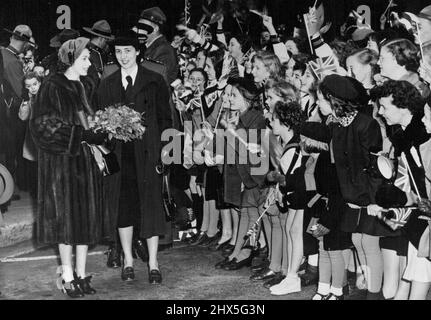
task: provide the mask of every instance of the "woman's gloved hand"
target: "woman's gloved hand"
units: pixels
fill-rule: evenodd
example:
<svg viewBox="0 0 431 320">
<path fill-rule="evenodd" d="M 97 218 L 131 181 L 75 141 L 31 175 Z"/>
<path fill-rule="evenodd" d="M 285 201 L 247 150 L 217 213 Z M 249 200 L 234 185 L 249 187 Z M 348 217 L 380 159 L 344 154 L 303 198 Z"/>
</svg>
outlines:
<svg viewBox="0 0 431 320">
<path fill-rule="evenodd" d="M 95 133 L 91 130 L 84 130 L 82 136 L 82 141 L 84 141 L 88 143 L 89 144 L 94 144 L 99 145 L 103 144 L 107 139 L 108 141 L 108 134 L 106 133 Z"/>
<path fill-rule="evenodd" d="M 422 199 L 418 204 L 419 210 L 427 216 L 431 217 L 431 200 L 426 199 Z"/>
</svg>

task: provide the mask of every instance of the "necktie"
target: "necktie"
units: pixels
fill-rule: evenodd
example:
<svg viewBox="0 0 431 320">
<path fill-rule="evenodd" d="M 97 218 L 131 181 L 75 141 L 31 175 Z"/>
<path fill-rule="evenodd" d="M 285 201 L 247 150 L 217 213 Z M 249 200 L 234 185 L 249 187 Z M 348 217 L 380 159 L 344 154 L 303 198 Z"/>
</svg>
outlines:
<svg viewBox="0 0 431 320">
<path fill-rule="evenodd" d="M 125 93 L 126 103 L 131 103 L 132 101 L 133 84 L 133 80 L 132 80 L 131 76 L 127 76 L 126 79 L 128 83 Z"/>
</svg>

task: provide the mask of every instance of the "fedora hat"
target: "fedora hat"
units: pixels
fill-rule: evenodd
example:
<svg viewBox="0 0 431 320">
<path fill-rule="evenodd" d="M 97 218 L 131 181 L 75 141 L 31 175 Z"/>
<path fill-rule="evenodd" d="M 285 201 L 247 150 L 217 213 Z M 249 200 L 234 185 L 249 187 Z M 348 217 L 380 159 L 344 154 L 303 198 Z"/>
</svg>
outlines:
<svg viewBox="0 0 431 320">
<path fill-rule="evenodd" d="M 14 191 L 14 182 L 12 177 L 9 171 L 4 166 L 0 164 L 0 205 L 1 205 L 9 201 L 9 200 L 12 196 Z"/>
<path fill-rule="evenodd" d="M 60 33 L 51 38 L 50 43 L 50 47 L 57 48 L 61 47 L 62 44 L 69 40 L 75 39 L 79 37 L 80 35 L 79 31 L 72 29 L 63 29 Z"/>
<path fill-rule="evenodd" d="M 113 40 L 115 38 L 112 34 L 111 28 L 109 24 L 106 20 L 102 20 L 95 22 L 93 26 L 91 28 L 87 27 L 83 27 L 83 31 L 84 30 L 89 33 L 97 36 L 105 38 L 109 40 Z"/>
<path fill-rule="evenodd" d="M 32 36 L 32 31 L 28 25 L 17 25 L 13 31 L 5 28 L 3 29 L 19 40 L 29 43 L 35 46 L 37 44 L 33 41 Z"/>
</svg>

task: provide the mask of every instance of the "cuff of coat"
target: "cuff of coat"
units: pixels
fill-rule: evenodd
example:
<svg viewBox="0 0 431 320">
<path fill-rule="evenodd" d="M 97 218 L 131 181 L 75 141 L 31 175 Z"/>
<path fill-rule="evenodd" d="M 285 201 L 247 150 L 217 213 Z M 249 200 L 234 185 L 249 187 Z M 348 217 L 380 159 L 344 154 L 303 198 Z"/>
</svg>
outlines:
<svg viewBox="0 0 431 320">
<path fill-rule="evenodd" d="M 68 151 L 71 155 L 75 155 L 78 154 L 83 140 L 82 140 L 84 129 L 83 127 L 79 126 L 73 126 L 72 129 L 68 146 Z"/>
<path fill-rule="evenodd" d="M 325 43 L 323 39 L 319 33 L 316 34 L 311 37 L 311 39 L 312 45 L 315 50 L 321 47 Z"/>
<path fill-rule="evenodd" d="M 274 44 L 280 43 L 280 39 L 278 35 L 271 35 L 270 38 L 271 43 Z"/>
</svg>

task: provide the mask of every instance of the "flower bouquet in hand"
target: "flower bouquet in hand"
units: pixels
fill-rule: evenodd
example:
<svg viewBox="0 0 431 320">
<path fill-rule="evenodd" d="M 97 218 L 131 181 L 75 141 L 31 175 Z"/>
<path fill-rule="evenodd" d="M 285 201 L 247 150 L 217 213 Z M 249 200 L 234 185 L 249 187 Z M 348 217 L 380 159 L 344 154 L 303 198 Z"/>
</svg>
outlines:
<svg viewBox="0 0 431 320">
<path fill-rule="evenodd" d="M 94 115 L 88 118 L 89 128 L 96 133 L 107 133 L 110 140 L 114 138 L 126 142 L 132 141 L 138 139 L 142 139 L 146 129 L 144 121 L 143 115 L 126 105 L 116 104 L 117 105 L 110 106 L 102 110 L 97 111 Z"/>
<path fill-rule="evenodd" d="M 125 105 L 118 104 L 116 105 L 107 107 L 106 109 L 97 111 L 94 115 L 88 117 L 88 123 L 89 129 L 96 133 L 103 133 L 108 135 L 109 140 L 115 139 L 126 142 L 132 141 L 138 139 L 142 139 L 146 129 L 144 125 L 144 120 L 142 115 L 129 107 Z M 95 160 L 100 170 L 104 176 L 112 175 L 120 170 L 120 166 L 114 153 L 109 151 L 105 146 L 99 145 L 90 145 Z"/>
</svg>

